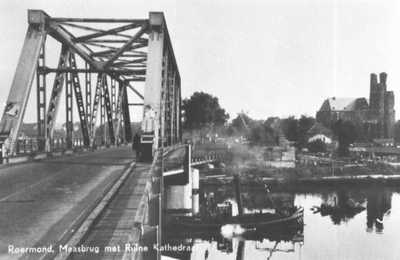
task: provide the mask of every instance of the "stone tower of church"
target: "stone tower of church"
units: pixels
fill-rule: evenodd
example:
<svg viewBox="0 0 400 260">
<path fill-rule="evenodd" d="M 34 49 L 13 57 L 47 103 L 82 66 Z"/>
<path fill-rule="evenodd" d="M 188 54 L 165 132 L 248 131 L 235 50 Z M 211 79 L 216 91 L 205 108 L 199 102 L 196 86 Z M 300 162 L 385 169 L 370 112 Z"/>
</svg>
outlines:
<svg viewBox="0 0 400 260">
<path fill-rule="evenodd" d="M 370 89 L 369 111 L 366 111 L 365 119 L 369 123 L 371 127 L 374 127 L 373 131 L 376 138 L 394 138 L 395 116 L 394 104 L 395 100 L 393 91 L 387 91 L 386 80 L 387 82 L 387 74 L 383 72 L 379 76 L 379 83 L 376 74 L 371 74 Z"/>
</svg>

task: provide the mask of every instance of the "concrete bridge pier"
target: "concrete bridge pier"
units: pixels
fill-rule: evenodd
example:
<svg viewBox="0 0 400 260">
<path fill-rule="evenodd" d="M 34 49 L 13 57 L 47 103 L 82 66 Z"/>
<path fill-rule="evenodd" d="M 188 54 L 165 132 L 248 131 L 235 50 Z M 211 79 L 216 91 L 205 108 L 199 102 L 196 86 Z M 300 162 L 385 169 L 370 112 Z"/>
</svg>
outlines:
<svg viewBox="0 0 400 260">
<path fill-rule="evenodd" d="M 189 181 L 186 185 L 172 185 L 165 188 L 165 207 L 167 212 L 172 213 L 185 214 L 183 215 L 197 214 L 199 211 L 199 170 L 194 168 L 190 168 Z"/>
<path fill-rule="evenodd" d="M 143 252 L 143 260 L 150 259 L 161 259 L 160 251 L 159 251 L 154 247 L 159 248 L 160 244 L 158 244 L 157 239 L 159 231 L 159 227 L 157 226 L 145 226 L 143 232 L 143 244 L 148 250 Z"/>
<path fill-rule="evenodd" d="M 192 189 L 191 178 L 189 178 L 189 183 L 185 185 L 173 185 L 165 188 L 165 207 L 167 212 L 172 213 L 176 213 L 188 215 L 192 212 L 192 204 L 191 195 Z"/>
<path fill-rule="evenodd" d="M 199 170 L 194 168 L 191 168 L 192 187 L 192 213 L 195 214 L 199 213 Z"/>
</svg>

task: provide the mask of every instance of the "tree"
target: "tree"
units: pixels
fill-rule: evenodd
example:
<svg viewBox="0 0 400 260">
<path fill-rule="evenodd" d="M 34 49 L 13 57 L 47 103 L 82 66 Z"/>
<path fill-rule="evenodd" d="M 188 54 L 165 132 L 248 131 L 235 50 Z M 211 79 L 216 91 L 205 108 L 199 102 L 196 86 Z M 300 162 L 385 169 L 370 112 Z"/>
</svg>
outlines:
<svg viewBox="0 0 400 260">
<path fill-rule="evenodd" d="M 315 118 L 302 115 L 300 119 L 299 120 L 299 126 L 298 143 L 298 147 L 302 148 L 307 146 L 307 139 L 306 135 L 309 129 L 315 124 L 316 120 Z"/>
<path fill-rule="evenodd" d="M 337 135 L 339 144 L 338 151 L 338 155 L 342 157 L 344 156 L 348 156 L 349 154 L 348 148 L 351 144 L 355 142 L 358 136 L 357 128 L 356 127 L 352 122 L 348 121 L 343 122 L 341 119 L 332 124 L 332 132 Z"/>
<path fill-rule="evenodd" d="M 183 128 L 191 131 L 208 127 L 213 127 L 222 126 L 229 120 L 229 115 L 220 106 L 217 98 L 209 94 L 201 92 L 196 92 L 188 99 L 184 99 L 182 102 L 183 120 Z"/>
<path fill-rule="evenodd" d="M 282 131 L 284 134 L 286 139 L 293 142 L 298 142 L 299 136 L 299 122 L 294 116 L 290 116 L 290 117 L 281 120 L 281 127 Z"/>
<path fill-rule="evenodd" d="M 275 146 L 279 140 L 279 136 L 277 134 L 271 126 L 266 124 L 259 124 L 251 129 L 249 140 L 251 142 L 254 144 L 271 146 Z"/>
<path fill-rule="evenodd" d="M 309 152 L 313 153 L 324 152 L 326 151 L 326 145 L 322 140 L 318 139 L 317 140 L 310 142 L 307 145 L 307 149 L 308 147 Z"/>
</svg>

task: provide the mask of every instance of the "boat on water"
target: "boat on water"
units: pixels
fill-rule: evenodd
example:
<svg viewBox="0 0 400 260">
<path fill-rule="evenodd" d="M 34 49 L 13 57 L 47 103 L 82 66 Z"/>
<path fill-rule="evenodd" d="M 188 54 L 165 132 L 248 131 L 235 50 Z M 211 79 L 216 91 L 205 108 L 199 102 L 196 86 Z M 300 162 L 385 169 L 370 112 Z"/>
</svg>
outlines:
<svg viewBox="0 0 400 260">
<path fill-rule="evenodd" d="M 281 212 L 273 213 L 267 213 L 263 212 L 255 213 L 247 213 L 235 216 L 228 215 L 229 210 L 220 206 L 215 217 L 193 216 L 181 216 L 172 218 L 166 221 L 175 228 L 183 229 L 211 231 L 212 230 L 220 231 L 223 226 L 230 225 L 240 225 L 241 228 L 248 229 L 257 229 L 259 230 L 271 228 L 278 228 L 291 227 L 301 225 L 303 225 L 303 207 L 296 207 Z"/>
<path fill-rule="evenodd" d="M 295 243 L 296 244 L 301 246 L 304 242 L 304 225 L 298 225 L 276 229 L 258 229 L 247 230 L 243 233 L 239 234 L 234 234 L 228 237 L 218 231 L 209 231 L 199 230 L 195 231 L 185 229 L 175 233 L 169 226 L 169 229 L 163 226 L 163 245 L 167 245 L 173 243 L 180 245 L 183 243 L 190 243 L 192 250 L 191 252 L 173 251 L 168 251 L 162 252 L 163 256 L 167 256 L 178 259 L 197 259 L 195 255 L 207 255 L 208 250 L 215 254 L 215 250 L 229 254 L 234 253 L 236 247 L 236 259 L 244 259 L 245 251 L 255 246 L 255 250 L 262 251 L 277 252 L 277 251 L 290 252 L 294 252 Z M 285 245 L 281 248 L 277 248 L 278 244 Z M 202 247 L 197 247 L 198 244 L 202 244 Z M 186 258 L 182 256 L 187 253 Z M 202 253 L 194 251 L 200 251 L 203 250 Z M 293 249 L 289 249 L 291 245 Z"/>
</svg>

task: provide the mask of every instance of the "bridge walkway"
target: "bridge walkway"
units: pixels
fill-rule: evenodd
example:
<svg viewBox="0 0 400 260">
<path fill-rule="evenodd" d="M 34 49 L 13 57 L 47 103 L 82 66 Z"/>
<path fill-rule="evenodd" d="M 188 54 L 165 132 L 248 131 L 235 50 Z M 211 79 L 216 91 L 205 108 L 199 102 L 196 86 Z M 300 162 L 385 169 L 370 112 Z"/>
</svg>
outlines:
<svg viewBox="0 0 400 260">
<path fill-rule="evenodd" d="M 134 245 L 129 244 L 130 237 L 134 228 L 138 221 L 137 218 L 140 213 L 138 213 L 141 201 L 151 174 L 150 169 L 151 163 L 136 163 L 135 168 L 123 185 L 116 194 L 100 218 L 96 226 L 92 228 L 88 237 L 81 247 L 91 249 L 98 247 L 99 252 L 94 252 L 76 253 L 72 254 L 72 259 L 122 259 L 125 252 L 132 250 Z"/>
</svg>

